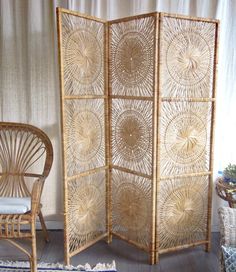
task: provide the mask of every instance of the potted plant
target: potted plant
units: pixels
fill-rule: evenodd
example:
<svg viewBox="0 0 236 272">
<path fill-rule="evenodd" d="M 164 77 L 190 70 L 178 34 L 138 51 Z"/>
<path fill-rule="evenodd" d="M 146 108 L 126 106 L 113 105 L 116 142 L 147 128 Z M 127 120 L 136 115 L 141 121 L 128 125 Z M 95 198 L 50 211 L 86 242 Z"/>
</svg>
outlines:
<svg viewBox="0 0 236 272">
<path fill-rule="evenodd" d="M 224 169 L 223 174 L 224 181 L 230 183 L 232 185 L 236 185 L 236 165 L 234 164 L 230 164 Z"/>
</svg>

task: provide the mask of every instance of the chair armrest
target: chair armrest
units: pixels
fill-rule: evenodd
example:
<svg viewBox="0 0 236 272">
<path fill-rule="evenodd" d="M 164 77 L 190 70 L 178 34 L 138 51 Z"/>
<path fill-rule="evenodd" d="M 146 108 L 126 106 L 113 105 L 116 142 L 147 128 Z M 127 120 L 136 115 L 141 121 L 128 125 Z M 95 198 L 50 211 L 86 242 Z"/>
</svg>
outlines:
<svg viewBox="0 0 236 272">
<path fill-rule="evenodd" d="M 43 188 L 45 179 L 45 177 L 40 177 L 34 182 L 31 195 L 31 211 L 32 215 L 36 215 L 39 211 L 40 207 L 40 201 Z"/>
</svg>

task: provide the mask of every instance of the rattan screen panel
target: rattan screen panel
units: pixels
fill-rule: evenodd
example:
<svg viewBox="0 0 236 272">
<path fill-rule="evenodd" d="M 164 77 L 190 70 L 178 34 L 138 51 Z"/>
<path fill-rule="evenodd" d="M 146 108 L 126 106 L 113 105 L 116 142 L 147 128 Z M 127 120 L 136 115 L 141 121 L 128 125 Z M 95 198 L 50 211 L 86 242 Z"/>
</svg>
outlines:
<svg viewBox="0 0 236 272">
<path fill-rule="evenodd" d="M 72 180 L 68 182 L 68 224 L 67 224 L 69 236 L 69 248 L 70 254 L 77 250 L 81 247 L 89 243 L 99 237 L 106 232 L 106 188 L 105 171 L 98 173 Z"/>
<path fill-rule="evenodd" d="M 136 16 L 107 22 L 94 18 L 61 9 L 59 23 L 62 99 L 62 121 L 65 180 L 65 244 L 67 265 L 71 256 L 106 236 L 111 242 L 111 232 L 121 238 L 149 252 L 151 263 L 155 263 L 160 253 L 204 243 L 209 251 L 210 232 L 212 160 L 213 152 L 212 144 L 215 113 L 215 84 L 217 57 L 217 38 L 218 22 L 200 18 L 154 13 Z M 90 210 L 88 203 L 95 208 L 95 214 L 89 215 Z M 86 209 L 81 208 L 80 202 L 85 203 Z M 74 213 L 78 217 L 74 225 Z M 98 195 L 104 200 L 101 205 Z M 92 198 L 98 203 L 96 206 Z"/>
<path fill-rule="evenodd" d="M 120 235 L 124 239 L 131 241 L 148 250 L 150 246 L 151 240 L 151 232 L 152 215 L 150 211 L 152 210 L 152 184 L 151 180 L 135 175 L 127 173 L 117 170 L 112 170 L 112 217 L 113 233 Z"/>
<path fill-rule="evenodd" d="M 161 33 L 161 52 L 160 56 L 162 64 L 160 76 L 162 97 L 207 97 L 212 97 L 215 48 L 216 24 L 211 22 L 197 21 L 187 19 L 179 18 L 163 17 Z"/>
<path fill-rule="evenodd" d="M 65 260 L 68 265 L 72 256 L 99 240 L 107 236 L 108 230 L 107 199 L 108 181 L 107 136 L 106 129 L 108 121 L 107 119 L 108 105 L 107 79 L 105 43 L 106 28 L 106 24 L 98 19 L 59 8 L 58 13 L 59 45 L 60 59 L 61 68 L 60 72 L 61 86 L 61 91 L 63 147 L 64 191 L 65 229 Z"/>
<path fill-rule="evenodd" d="M 188 102 L 162 102 L 161 111 L 160 134 L 161 138 L 160 157 L 161 157 L 160 164 L 160 170 L 161 176 L 168 176 L 192 173 L 205 172 L 209 171 L 209 165 L 211 137 L 210 131 L 211 127 L 211 112 L 212 110 L 211 103 L 203 102 Z"/>
<path fill-rule="evenodd" d="M 104 23 L 99 22 L 70 14 L 62 13 L 62 52 L 64 60 L 64 87 L 65 95 L 104 95 L 104 50 L 105 46 L 104 33 Z"/>
<path fill-rule="evenodd" d="M 153 87 L 154 79 L 153 75 L 154 63 L 154 53 L 155 25 L 155 16 L 147 16 L 145 17 L 137 18 L 123 22 L 110 24 L 110 57 L 111 61 L 110 70 L 110 74 L 111 94 L 114 95 L 141 96 L 153 96 Z"/>
<path fill-rule="evenodd" d="M 149 101 L 120 99 L 112 99 L 111 122 L 111 129 L 112 165 L 118 166 L 141 173 L 151 175 L 152 171 L 152 124 L 153 120 L 152 116 L 153 112 L 153 102 Z"/>
<path fill-rule="evenodd" d="M 161 181 L 159 199 L 159 209 L 158 213 L 159 217 L 159 224 L 158 228 L 159 244 L 160 249 L 170 249 L 178 246 L 191 244 L 198 241 L 204 241 L 207 237 L 207 227 L 208 205 L 208 194 L 209 176 L 198 176 L 194 177 L 179 178 Z"/>
<path fill-rule="evenodd" d="M 71 176 L 96 168 L 101 167 L 105 165 L 105 136 L 104 99 L 83 99 L 79 100 L 65 100 L 65 137 L 66 141 L 65 146 L 65 156 L 67 176 Z"/>
</svg>

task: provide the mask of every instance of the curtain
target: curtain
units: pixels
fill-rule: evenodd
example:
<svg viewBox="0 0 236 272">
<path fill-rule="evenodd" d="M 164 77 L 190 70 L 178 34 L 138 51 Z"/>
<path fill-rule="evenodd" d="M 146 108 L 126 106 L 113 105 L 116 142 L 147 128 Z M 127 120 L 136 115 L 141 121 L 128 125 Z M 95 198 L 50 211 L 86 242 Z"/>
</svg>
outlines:
<svg viewBox="0 0 236 272">
<path fill-rule="evenodd" d="M 193 16 L 215 18 L 220 20 L 220 33 L 218 74 L 217 87 L 217 102 L 214 158 L 214 169 L 216 178 L 218 170 L 222 170 L 230 163 L 236 164 L 236 148 L 234 144 L 236 132 L 236 33 L 236 0 L 139 0 L 40 0 L 0 0 L 0 120 L 7 121 L 26 122 L 37 126 L 45 131 L 51 139 L 54 147 L 54 162 L 52 170 L 45 185 L 43 196 L 43 210 L 48 222 L 62 220 L 63 204 L 63 187 L 61 165 L 60 128 L 60 104 L 59 99 L 60 95 L 58 69 L 57 46 L 56 11 L 57 6 L 74 10 L 108 20 L 156 11 L 182 14 Z M 226 203 L 220 200 L 215 194 L 213 189 L 213 227 L 217 226 L 217 210 L 220 205 L 226 205 Z"/>
</svg>

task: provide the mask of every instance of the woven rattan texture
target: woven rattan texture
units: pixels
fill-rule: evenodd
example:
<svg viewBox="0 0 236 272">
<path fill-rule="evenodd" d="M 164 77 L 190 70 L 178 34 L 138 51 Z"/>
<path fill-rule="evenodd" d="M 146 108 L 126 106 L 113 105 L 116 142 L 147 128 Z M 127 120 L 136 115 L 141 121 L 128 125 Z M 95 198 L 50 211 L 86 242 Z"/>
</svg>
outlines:
<svg viewBox="0 0 236 272">
<path fill-rule="evenodd" d="M 161 44 L 161 52 L 160 57 L 163 64 L 161 71 L 161 85 L 162 95 L 165 97 L 205 97 L 207 98 L 212 96 L 212 89 L 214 66 L 215 42 L 215 24 L 208 22 L 195 21 L 186 19 L 163 17 L 163 28 Z"/>
<path fill-rule="evenodd" d="M 147 249 L 150 247 L 151 239 L 150 229 L 151 221 L 151 215 L 150 211 L 152 208 L 151 197 L 152 187 L 151 180 L 131 174 L 116 170 L 112 170 L 112 212 L 113 232 L 118 234 L 132 241 L 137 243 L 141 246 Z"/>
<path fill-rule="evenodd" d="M 160 47 L 160 93 L 161 97 L 160 110 L 160 170 L 159 209 L 157 213 L 159 218 L 157 228 L 160 248 L 165 252 L 176 248 L 180 248 L 209 240 L 209 229 L 211 202 L 211 176 L 206 175 L 212 170 L 211 160 L 212 152 L 212 133 L 214 106 L 212 102 L 215 95 L 213 81 L 215 57 L 215 43 L 216 25 L 210 21 L 192 20 L 188 18 L 178 18 L 163 14 L 160 27 L 161 34 Z"/>
<path fill-rule="evenodd" d="M 112 133 L 111 134 L 112 158 L 112 164 L 145 174 L 151 175 L 152 171 L 152 113 L 153 103 L 150 101 L 119 99 L 113 99 L 112 104 L 111 119 L 112 117 L 111 126 Z"/>
<path fill-rule="evenodd" d="M 215 111 L 215 84 L 217 57 L 216 51 L 218 22 L 205 19 L 159 13 L 153 13 L 105 22 L 95 18 L 60 9 L 58 20 L 61 69 L 63 136 L 65 184 L 65 201 L 66 221 L 65 228 L 66 264 L 71 257 L 93 243 L 107 236 L 110 242 L 113 234 L 149 252 L 151 264 L 157 262 L 160 253 L 202 244 L 209 250 L 211 216 L 212 165 Z M 74 214 L 81 212 L 70 211 L 71 207 L 83 207 L 78 204 L 72 204 L 76 199 L 74 192 L 78 194 L 88 185 L 87 193 L 96 195 L 91 182 L 81 182 L 104 170 L 104 183 L 98 183 L 105 199 L 104 210 L 101 205 L 99 216 L 106 216 L 106 232 L 98 223 L 95 231 L 95 221 L 99 221 L 99 217 L 89 220 L 79 215 L 80 220 L 76 220 L 72 230 L 69 226 Z M 82 229 L 89 232 L 84 234 Z"/>
<path fill-rule="evenodd" d="M 161 193 L 159 201 L 159 212 L 160 216 L 159 227 L 159 236 L 160 248 L 174 248 L 174 247 L 186 244 L 190 244 L 197 241 L 205 240 L 206 236 L 208 195 L 208 187 L 209 179 L 208 175 L 203 177 L 191 177 L 167 180 L 161 182 Z"/>
<path fill-rule="evenodd" d="M 41 130 L 28 124 L 0 122 L 0 197 L 22 197 L 26 196 L 31 198 L 31 210 L 26 214 L 0 214 L 0 239 L 5 239 L 28 256 L 31 268 L 31 272 L 37 272 L 36 230 L 36 217 L 39 217 L 46 240 L 49 241 L 46 227 L 42 213 L 40 200 L 45 180 L 48 176 L 52 165 L 53 157 L 53 148 L 50 140 L 46 134 Z M 31 250 L 26 249 L 16 242 L 16 238 L 26 238 L 31 240 Z"/>
<path fill-rule="evenodd" d="M 110 53 L 111 63 L 110 67 L 111 81 L 111 93 L 114 95 L 146 96 L 153 96 L 153 85 L 154 81 L 153 77 L 154 61 L 154 39 L 155 19 L 153 15 L 149 17 L 139 18 L 123 22 L 111 24 L 110 29 Z"/>
<path fill-rule="evenodd" d="M 149 251 L 153 243 L 154 235 L 152 235 L 153 214 L 152 205 L 153 183 L 146 177 L 151 177 L 153 173 L 153 150 L 154 97 L 154 82 L 155 42 L 156 16 L 152 15 L 135 17 L 122 21 L 111 22 L 109 25 L 109 43 L 110 47 L 109 54 L 110 61 L 109 70 L 109 78 L 111 101 L 111 135 L 111 159 L 112 167 L 119 169 L 123 171 L 112 170 L 112 232 L 127 241 L 143 249 Z"/>
<path fill-rule="evenodd" d="M 90 18 L 84 15 L 80 15 L 64 11 L 58 16 L 59 24 L 59 40 L 61 71 L 61 94 L 62 116 L 63 150 L 64 161 L 63 164 L 64 171 L 65 223 L 65 261 L 68 265 L 72 256 L 104 236 L 108 227 L 106 220 L 106 210 L 107 174 L 104 170 L 107 164 L 106 129 L 107 115 L 106 100 L 107 98 L 105 68 L 105 24 L 100 21 Z"/>
<path fill-rule="evenodd" d="M 68 185 L 68 223 L 69 235 L 70 253 L 82 246 L 92 241 L 102 234 L 104 234 L 106 230 L 105 218 L 106 212 L 106 200 L 105 193 L 106 189 L 105 172 L 100 172 L 94 174 L 70 181 Z"/>
<path fill-rule="evenodd" d="M 191 173 L 197 173 L 207 171 L 209 171 L 210 138 L 211 118 L 211 103 L 201 102 L 162 102 L 161 122 L 160 131 L 161 137 L 160 168 L 161 176 L 167 176 Z"/>
<path fill-rule="evenodd" d="M 19 197 L 30 196 L 29 188 L 27 187 L 25 174 L 30 173 L 38 174 L 39 177 L 44 171 L 48 174 L 49 170 L 45 169 L 44 170 L 46 157 L 49 160 L 47 152 L 51 148 L 51 144 L 46 135 L 38 129 L 26 124 L 10 123 L 0 123 L 0 172 L 1 176 L 0 181 L 0 197 Z"/>
<path fill-rule="evenodd" d="M 65 128 L 66 150 L 66 161 L 67 175 L 72 176 L 80 173 L 86 171 L 106 165 L 105 164 L 105 136 L 104 138 L 105 130 L 104 105 L 104 99 L 82 99 L 80 100 L 69 100 L 65 101 Z"/>
<path fill-rule="evenodd" d="M 104 54 L 104 24 L 69 14 L 62 13 L 62 51 L 64 58 L 64 89 L 66 95 L 94 95 L 92 94 L 100 95 L 104 94 L 104 60 L 103 62 Z"/>
</svg>

